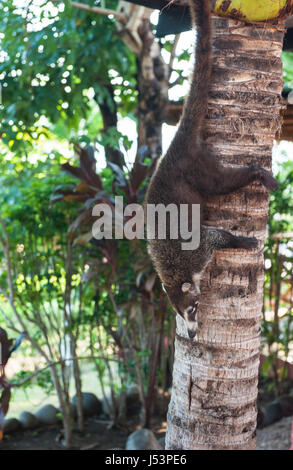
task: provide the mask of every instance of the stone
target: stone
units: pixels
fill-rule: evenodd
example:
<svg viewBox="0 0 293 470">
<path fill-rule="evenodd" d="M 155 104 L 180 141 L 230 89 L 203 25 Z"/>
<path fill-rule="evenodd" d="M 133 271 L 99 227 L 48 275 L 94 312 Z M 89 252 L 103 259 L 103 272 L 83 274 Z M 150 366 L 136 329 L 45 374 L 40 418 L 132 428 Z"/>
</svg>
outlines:
<svg viewBox="0 0 293 470">
<path fill-rule="evenodd" d="M 265 412 L 265 416 L 263 425 L 266 426 L 270 425 L 280 420 L 283 416 L 282 409 L 280 404 L 276 402 L 273 402 L 267 406 Z"/>
<path fill-rule="evenodd" d="M 161 437 L 158 439 L 159 444 L 161 445 L 164 450 L 165 448 L 165 436 Z"/>
<path fill-rule="evenodd" d="M 97 398 L 95 394 L 86 392 L 82 392 L 82 399 L 83 409 L 85 417 L 93 416 L 94 415 L 98 415 L 102 413 L 102 405 L 101 401 Z M 72 405 L 76 407 L 76 396 L 74 396 L 72 400 Z"/>
<path fill-rule="evenodd" d="M 153 432 L 147 429 L 140 429 L 130 434 L 127 440 L 126 445 L 126 450 L 162 450 L 163 448 L 158 441 L 155 436 Z"/>
<path fill-rule="evenodd" d="M 127 390 L 126 393 L 126 412 L 128 417 L 136 416 L 139 415 L 141 408 L 141 403 L 138 386 L 135 384 L 131 384 Z"/>
<path fill-rule="evenodd" d="M 70 406 L 70 411 L 71 415 L 74 420 L 77 418 L 77 410 L 76 405 L 75 405 L 71 403 Z"/>
<path fill-rule="evenodd" d="M 108 414 L 102 413 L 99 415 L 99 420 L 104 421 L 109 421 L 110 416 Z"/>
<path fill-rule="evenodd" d="M 293 414 L 293 396 L 288 395 L 285 395 L 281 396 L 275 401 L 280 404 L 282 411 L 283 416 L 285 417 L 292 416 Z"/>
<path fill-rule="evenodd" d="M 19 418 L 22 428 L 27 429 L 34 429 L 40 425 L 40 423 L 37 417 L 31 413 L 26 411 L 24 411 L 20 414 Z"/>
<path fill-rule="evenodd" d="M 112 399 L 108 394 L 107 397 L 107 402 L 104 397 L 103 399 L 102 397 L 101 401 L 102 407 L 102 411 L 103 415 L 107 416 L 108 418 L 111 414 L 111 409 L 109 409 L 108 405 L 109 403 L 109 405 L 112 409 Z M 108 404 L 107 403 L 108 401 Z"/>
<path fill-rule="evenodd" d="M 57 415 L 59 412 L 57 408 L 50 404 L 46 404 L 48 405 L 45 405 L 36 412 L 35 415 L 39 421 L 41 423 L 50 425 L 59 423 L 60 421 Z"/>
<path fill-rule="evenodd" d="M 6 434 L 12 433 L 21 429 L 21 424 L 19 420 L 15 418 L 9 418 L 4 420 L 3 431 L 4 436 Z"/>
<path fill-rule="evenodd" d="M 125 399 L 126 411 L 126 416 L 129 417 L 138 416 L 141 410 L 141 404 L 139 392 L 137 384 L 130 384 L 127 390 L 120 393 L 115 399 L 117 406 L 124 406 L 124 401 Z M 111 416 L 112 412 L 113 404 L 112 398 L 110 394 L 106 395 L 107 401 L 103 397 L 101 401 L 103 413 L 107 416 Z"/>
</svg>

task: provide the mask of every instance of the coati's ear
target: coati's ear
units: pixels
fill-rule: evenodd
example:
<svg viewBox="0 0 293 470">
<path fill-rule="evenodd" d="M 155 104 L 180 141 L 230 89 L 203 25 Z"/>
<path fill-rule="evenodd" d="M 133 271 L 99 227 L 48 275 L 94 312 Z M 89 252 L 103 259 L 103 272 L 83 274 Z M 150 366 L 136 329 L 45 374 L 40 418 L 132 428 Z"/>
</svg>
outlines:
<svg viewBox="0 0 293 470">
<path fill-rule="evenodd" d="M 191 287 L 192 287 L 190 283 L 183 283 L 181 287 L 182 291 L 182 292 L 186 293 L 186 292 L 190 291 Z"/>
</svg>

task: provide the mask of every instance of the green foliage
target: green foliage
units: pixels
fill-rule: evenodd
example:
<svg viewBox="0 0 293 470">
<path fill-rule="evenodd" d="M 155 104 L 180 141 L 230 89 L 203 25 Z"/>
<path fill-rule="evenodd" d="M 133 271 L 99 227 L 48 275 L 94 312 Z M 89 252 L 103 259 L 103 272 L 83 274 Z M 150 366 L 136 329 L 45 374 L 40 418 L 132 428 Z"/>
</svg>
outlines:
<svg viewBox="0 0 293 470">
<path fill-rule="evenodd" d="M 91 322 L 91 353 L 96 354 L 103 352 L 103 356 L 107 355 L 110 362 L 114 357 L 118 363 L 118 370 L 120 381 L 118 391 L 124 390 L 126 385 L 132 382 L 138 383 L 142 396 L 148 396 L 154 393 L 154 385 L 160 376 L 162 380 L 161 385 L 165 386 L 163 376 L 158 367 L 159 352 L 163 335 L 167 334 L 174 316 L 165 316 L 167 304 L 159 282 L 147 253 L 145 241 L 136 239 L 131 241 L 112 239 L 96 240 L 92 238 L 91 228 L 95 220 L 91 213 L 91 207 L 101 202 L 113 207 L 114 196 L 122 193 L 124 206 L 130 202 L 143 202 L 146 183 L 154 166 L 154 162 L 149 166 L 143 161 L 137 162 L 134 168 L 128 173 L 112 163 L 99 175 L 95 173 L 92 157 L 92 147 L 79 151 L 80 166 L 63 165 L 62 168 L 79 179 L 71 193 L 64 191 L 64 199 L 75 194 L 80 186 L 84 189 L 81 196 L 84 205 L 78 217 L 72 225 L 72 234 L 76 243 L 85 246 L 89 268 L 84 277 L 85 280 L 94 282 L 96 291 L 94 300 L 95 306 Z M 106 368 L 97 360 L 96 366 L 100 379 L 104 384 L 106 378 Z M 90 243 L 84 245 L 85 235 L 89 234 Z M 117 391 L 117 383 L 111 382 L 112 391 Z M 98 344 L 93 340 L 92 335 L 98 338 Z M 108 354 L 109 349 L 115 354 Z M 58 191 L 62 195 L 62 187 Z"/>
<path fill-rule="evenodd" d="M 282 165 L 279 165 L 279 171 L 277 175 L 277 178 L 279 182 L 279 189 L 271 194 L 269 213 L 269 232 L 270 236 L 276 233 L 282 233 L 293 229 L 293 161 L 289 160 L 282 162 Z"/>
<path fill-rule="evenodd" d="M 124 104 L 122 113 L 131 113 L 136 104 L 135 77 L 136 66 L 134 58 L 122 42 L 116 32 L 114 21 L 105 16 L 93 14 L 71 7 L 69 2 L 59 5 L 49 2 L 24 2 L 16 7 L 14 0 L 3 0 L 0 12 L 0 78 L 2 86 L 1 127 L 2 139 L 11 149 L 25 151 L 31 148 L 32 140 L 43 134 L 47 135 L 54 124 L 58 135 L 69 136 L 78 140 L 91 139 L 95 132 L 95 138 L 99 130 L 99 122 L 95 123 L 94 129 L 87 129 L 82 124 L 84 119 L 93 121 L 97 111 L 95 105 L 106 102 L 110 108 L 114 106 L 113 98 L 107 89 L 112 80 L 116 82 L 117 101 Z"/>
<path fill-rule="evenodd" d="M 283 78 L 285 83 L 285 87 L 289 88 L 290 90 L 293 89 L 293 52 L 286 51 L 282 53 L 283 74 Z"/>
<path fill-rule="evenodd" d="M 38 374 L 32 377 L 32 372 L 28 371 L 20 371 L 14 375 L 12 385 L 21 386 L 24 391 L 29 395 L 29 390 L 32 385 L 39 385 L 49 396 L 54 390 L 54 386 L 49 368 L 44 370 L 41 370 Z"/>
<path fill-rule="evenodd" d="M 292 241 L 293 221 L 292 213 L 293 207 L 293 162 L 288 160 L 279 165 L 279 171 L 277 175 L 279 182 L 279 189 L 271 195 L 268 224 L 269 228 L 268 237 L 265 248 L 265 272 L 264 295 L 264 314 L 262 322 L 262 345 L 267 358 L 262 369 L 262 373 L 266 378 L 273 377 L 271 387 L 275 394 L 284 392 L 282 384 L 286 378 L 287 370 L 279 367 L 278 358 L 286 360 L 290 352 L 290 346 L 293 340 L 292 324 L 293 320 L 292 303 L 292 283 L 293 249 Z M 284 160 L 288 155 L 283 154 Z"/>
<path fill-rule="evenodd" d="M 3 189 L 0 199 L 1 209 L 1 216 L 5 222 L 10 244 L 10 258 L 13 275 L 13 284 L 16 306 L 25 312 L 24 319 L 28 322 L 30 335 L 41 346 L 46 344 L 46 330 L 51 338 L 54 321 L 61 336 L 67 333 L 63 315 L 67 274 L 67 228 L 75 215 L 75 206 L 71 203 L 60 202 L 58 206 L 51 204 L 50 199 L 55 185 L 72 185 L 72 178 L 59 170 L 59 162 L 65 160 L 57 154 L 54 158 L 49 158 L 45 161 L 40 161 L 34 164 L 27 163 L 21 168 L 15 163 L 10 163 L 0 178 Z M 76 247 L 73 262 L 71 288 L 75 295 L 72 299 L 72 311 L 74 317 L 74 310 L 78 297 L 81 280 L 82 258 L 80 252 Z M 7 268 L 1 247 L 2 264 L 0 266 L 0 286 L 3 292 L 7 290 Z M 5 299 L 1 298 L 1 307 L 7 310 Z M 56 352 L 58 360 L 58 344 L 55 344 Z M 86 312 L 86 302 L 84 302 L 84 311 Z M 89 305 L 92 300 L 89 296 Z"/>
<path fill-rule="evenodd" d="M 102 145 L 106 150 L 118 148 L 126 152 L 132 144 L 116 127 L 116 118 L 128 116 L 135 121 L 138 96 L 136 58 L 121 41 L 113 18 L 98 15 L 73 8 L 68 0 L 63 3 L 36 0 L 3 0 L 0 12 L 0 80 L 2 88 L 2 102 L 0 110 L 2 144 L 0 148 L 2 193 L 0 197 L 1 211 L 9 235 L 12 278 L 15 305 L 29 333 L 31 344 L 24 352 L 25 357 L 43 352 L 57 365 L 43 371 L 31 382 L 27 371 L 22 371 L 16 379 L 18 383 L 25 381 L 26 389 L 36 382 L 50 393 L 53 381 L 48 376 L 50 369 L 58 373 L 63 395 L 67 396 L 69 383 L 62 350 L 66 341 L 80 345 L 93 356 L 101 385 L 109 384 L 114 396 L 127 388 L 130 382 L 138 382 L 142 393 L 151 396 L 155 383 L 151 375 L 161 377 L 161 385 L 165 386 L 164 375 L 158 366 L 163 335 L 168 335 L 169 321 L 165 321 L 166 304 L 159 281 L 153 282 L 154 272 L 147 254 L 145 242 L 136 240 L 132 243 L 122 240 L 97 243 L 91 239 L 91 211 L 94 204 L 105 197 L 111 204 L 115 195 L 124 195 L 128 202 L 141 202 L 155 162 L 140 159 L 134 168 L 122 168 L 110 163 L 108 168 L 94 174 L 87 159 L 87 169 L 77 167 L 70 173 L 65 155 L 72 154 L 72 147 L 80 153 L 91 143 Z M 8 291 L 7 265 L 4 261 L 4 250 L 0 248 L 0 289 Z M 1 294 L 0 305 L 7 322 L 13 329 L 15 319 L 5 296 Z M 66 312 L 67 286 L 70 286 L 70 319 Z M 106 8 L 116 8 L 118 0 L 107 0 Z M 178 65 L 177 83 L 183 83 L 183 74 Z M 188 53 L 184 50 L 178 61 L 187 60 Z M 112 114 L 109 125 L 105 124 L 105 115 Z M 167 41 L 163 46 L 166 50 L 173 46 Z M 68 173 L 58 171 L 61 163 Z M 88 176 L 77 181 L 84 171 Z M 86 4 L 97 4 L 90 0 Z"/>
<path fill-rule="evenodd" d="M 72 205 L 54 206 L 49 205 L 53 186 L 58 180 L 58 184 L 68 184 L 73 180 L 68 176 L 63 174 L 58 177 L 60 155 L 56 158 L 34 164 L 27 163 L 25 167 L 15 162 L 9 164 L 7 172 L 2 172 L 0 179 L 3 190 L 1 194 L 1 215 L 6 224 L 10 242 L 11 254 L 16 276 L 14 279 L 16 292 L 20 294 L 23 301 L 39 307 L 45 297 L 56 296 L 57 301 L 63 293 L 61 287 L 64 276 L 64 244 L 66 239 L 67 231 L 64 220 L 70 222 L 72 215 Z M 0 274 L 0 283 L 5 289 L 6 279 L 6 270 L 3 265 Z M 52 263 L 54 259 L 58 259 L 57 264 Z"/>
</svg>

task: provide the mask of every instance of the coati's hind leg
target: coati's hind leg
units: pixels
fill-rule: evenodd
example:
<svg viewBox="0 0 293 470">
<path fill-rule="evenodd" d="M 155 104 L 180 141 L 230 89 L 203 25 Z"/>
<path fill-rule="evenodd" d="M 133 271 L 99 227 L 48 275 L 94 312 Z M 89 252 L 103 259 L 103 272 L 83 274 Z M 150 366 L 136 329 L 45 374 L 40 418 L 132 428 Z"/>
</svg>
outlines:
<svg viewBox="0 0 293 470">
<path fill-rule="evenodd" d="M 215 168 L 214 174 L 202 182 L 200 191 L 205 194 L 211 194 L 216 195 L 227 194 L 258 180 L 269 190 L 274 190 L 278 188 L 278 182 L 266 169 L 252 165 L 247 167 L 235 168 L 231 167 L 227 168 L 221 167 Z"/>
<path fill-rule="evenodd" d="M 258 243 L 257 238 L 253 237 L 236 236 L 226 231 L 214 227 L 202 226 L 201 243 L 205 244 L 207 249 L 212 251 L 216 250 L 233 248 L 236 249 L 245 249 L 249 250 L 257 247 Z"/>
</svg>

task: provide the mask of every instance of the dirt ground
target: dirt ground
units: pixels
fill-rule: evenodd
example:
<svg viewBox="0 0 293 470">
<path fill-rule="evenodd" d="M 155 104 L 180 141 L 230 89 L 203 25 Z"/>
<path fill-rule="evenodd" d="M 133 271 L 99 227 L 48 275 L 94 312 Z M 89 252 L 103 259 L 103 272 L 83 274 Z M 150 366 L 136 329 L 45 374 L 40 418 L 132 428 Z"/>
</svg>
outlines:
<svg viewBox="0 0 293 470">
<path fill-rule="evenodd" d="M 78 432 L 74 432 L 73 445 L 73 449 L 86 450 L 100 450 L 117 448 L 124 449 L 128 435 L 139 427 L 133 424 L 127 429 L 118 428 L 118 429 L 109 428 L 109 422 L 92 418 L 86 421 L 86 432 L 82 437 Z M 0 450 L 65 450 L 61 443 L 62 437 L 59 426 L 42 428 L 32 431 L 19 431 L 10 435 L 6 435 L 0 445 Z M 282 420 L 257 432 L 257 450 L 285 450 L 290 448 L 290 439 L 291 433 L 292 417 L 282 419 Z M 157 438 L 165 436 L 166 422 L 158 422 L 153 426 L 153 430 Z"/>
<path fill-rule="evenodd" d="M 73 436 L 73 449 L 84 450 L 104 450 L 116 448 L 124 449 L 127 438 L 129 434 L 140 427 L 135 424 L 130 422 L 128 428 L 111 428 L 111 422 L 102 420 L 91 418 L 86 421 L 86 430 L 83 436 L 75 430 Z M 0 444 L 0 450 L 64 450 L 62 443 L 62 435 L 60 426 L 49 426 L 51 427 L 41 428 L 31 431 L 17 431 L 12 434 L 4 436 L 3 440 Z M 152 429 L 155 433 L 157 440 L 165 435 L 166 423 L 158 422 Z"/>
</svg>

